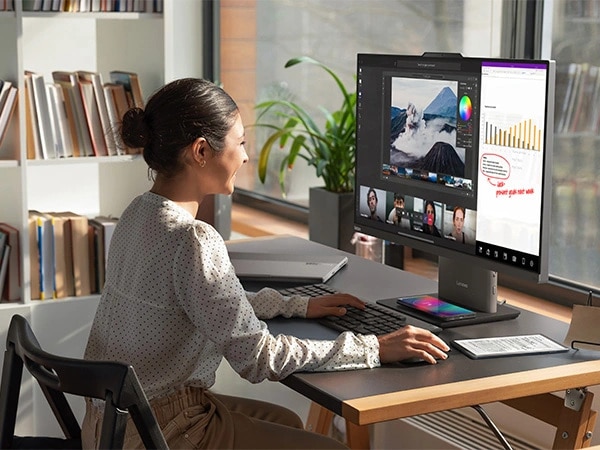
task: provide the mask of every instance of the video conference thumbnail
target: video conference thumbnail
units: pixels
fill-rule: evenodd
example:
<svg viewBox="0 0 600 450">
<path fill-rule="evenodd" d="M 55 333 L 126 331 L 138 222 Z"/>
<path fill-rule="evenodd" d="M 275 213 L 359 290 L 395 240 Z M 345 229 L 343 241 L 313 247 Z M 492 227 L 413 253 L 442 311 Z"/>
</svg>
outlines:
<svg viewBox="0 0 600 450">
<path fill-rule="evenodd" d="M 451 205 L 432 200 L 405 195 L 400 192 L 392 192 L 360 185 L 360 215 L 365 218 L 395 226 L 416 233 L 420 233 L 442 238 L 462 244 L 474 246 L 476 234 L 476 211 L 468 209 L 460 205 Z"/>
</svg>

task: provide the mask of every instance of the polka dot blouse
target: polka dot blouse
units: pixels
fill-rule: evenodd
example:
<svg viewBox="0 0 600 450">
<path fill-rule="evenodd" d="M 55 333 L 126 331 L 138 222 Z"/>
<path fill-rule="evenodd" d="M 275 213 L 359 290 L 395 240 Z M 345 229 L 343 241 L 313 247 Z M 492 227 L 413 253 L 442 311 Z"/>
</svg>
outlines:
<svg viewBox="0 0 600 450">
<path fill-rule="evenodd" d="M 148 191 L 134 200 L 122 215 L 112 237 L 104 288 L 93 323 L 85 354 L 86 359 L 123 361 L 133 365 L 149 398 L 166 394 L 186 385 L 209 388 L 214 384 L 216 370 L 224 356 L 235 371 L 251 382 L 281 379 L 296 371 L 323 371 L 357 369 L 379 366 L 378 343 L 376 337 L 343 333 L 334 341 L 306 340 L 284 335 L 272 336 L 263 320 L 280 315 L 286 317 L 305 316 L 308 299 L 300 296 L 285 297 L 268 287 L 256 293 L 245 292 L 229 259 L 224 241 L 213 227 L 196 219 L 172 201 Z"/>
</svg>

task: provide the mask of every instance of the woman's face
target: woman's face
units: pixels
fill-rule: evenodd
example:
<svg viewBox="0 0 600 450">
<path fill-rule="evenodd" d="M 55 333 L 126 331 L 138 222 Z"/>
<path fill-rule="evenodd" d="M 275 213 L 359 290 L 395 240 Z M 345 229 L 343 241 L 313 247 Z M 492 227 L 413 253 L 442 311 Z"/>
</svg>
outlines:
<svg viewBox="0 0 600 450">
<path fill-rule="evenodd" d="M 236 175 L 238 170 L 248 161 L 248 156 L 245 149 L 245 136 L 244 127 L 240 115 L 238 114 L 234 123 L 227 135 L 224 142 L 224 147 L 222 151 L 218 153 L 213 153 L 214 156 L 209 160 L 206 167 L 210 172 L 210 185 L 209 193 L 222 194 L 228 195 L 233 194 Z"/>
<path fill-rule="evenodd" d="M 462 211 L 463 210 L 457 209 L 455 213 L 454 222 L 454 226 L 455 230 L 457 233 L 461 233 L 464 223 L 464 215 Z"/>
<path fill-rule="evenodd" d="M 426 210 L 427 222 L 429 225 L 433 225 L 435 222 L 435 211 L 434 206 L 428 203 L 426 206 Z"/>
</svg>

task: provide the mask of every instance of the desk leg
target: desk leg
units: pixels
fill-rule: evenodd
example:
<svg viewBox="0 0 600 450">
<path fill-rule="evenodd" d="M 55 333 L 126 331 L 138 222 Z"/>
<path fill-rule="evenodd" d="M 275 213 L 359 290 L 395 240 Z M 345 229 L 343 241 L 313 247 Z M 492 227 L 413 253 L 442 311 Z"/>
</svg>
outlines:
<svg viewBox="0 0 600 450">
<path fill-rule="evenodd" d="M 560 412 L 557 427 L 557 431 L 552 449 L 577 449 L 591 446 L 591 435 L 587 435 L 588 431 L 593 433 L 597 415 L 596 411 L 591 410 L 593 397 L 593 393 L 587 392 L 579 411 L 563 406 Z"/>
<path fill-rule="evenodd" d="M 363 450 L 368 450 L 370 447 L 369 425 L 357 425 L 347 420 L 346 419 L 346 424 L 347 444 L 350 449 Z"/>
<path fill-rule="evenodd" d="M 553 426 L 557 429 L 552 449 L 576 449 L 590 447 L 591 439 L 587 432 L 593 432 L 596 421 L 597 413 L 590 408 L 594 397 L 593 393 L 588 391 L 578 411 L 565 406 L 564 399 L 550 393 L 502 401 L 507 405 Z"/>
<path fill-rule="evenodd" d="M 312 402 L 310 408 L 306 424 L 306 430 L 328 436 L 330 432 L 333 419 L 334 413 L 314 402 Z"/>
<path fill-rule="evenodd" d="M 333 421 L 334 413 L 318 404 L 312 401 L 310 408 L 306 424 L 306 430 L 318 433 L 324 435 L 330 435 L 331 427 Z M 368 450 L 370 447 L 370 442 L 369 429 L 368 425 L 360 426 L 346 420 L 346 428 L 347 444 L 350 449 L 363 450 Z"/>
</svg>

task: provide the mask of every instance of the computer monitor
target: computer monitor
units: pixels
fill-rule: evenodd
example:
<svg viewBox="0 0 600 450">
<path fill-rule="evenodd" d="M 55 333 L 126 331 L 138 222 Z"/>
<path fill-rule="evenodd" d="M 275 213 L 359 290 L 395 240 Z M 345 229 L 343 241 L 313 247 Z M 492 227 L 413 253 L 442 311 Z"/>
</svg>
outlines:
<svg viewBox="0 0 600 450">
<path fill-rule="evenodd" d="M 357 54 L 357 129 L 354 230 L 437 255 L 439 263 L 438 296 L 447 301 L 484 313 L 495 313 L 497 309 L 497 273 L 501 272 L 539 282 L 547 281 L 552 142 L 553 133 L 555 66 L 553 61 L 463 57 L 459 54 L 427 53 L 421 55 Z"/>
</svg>

